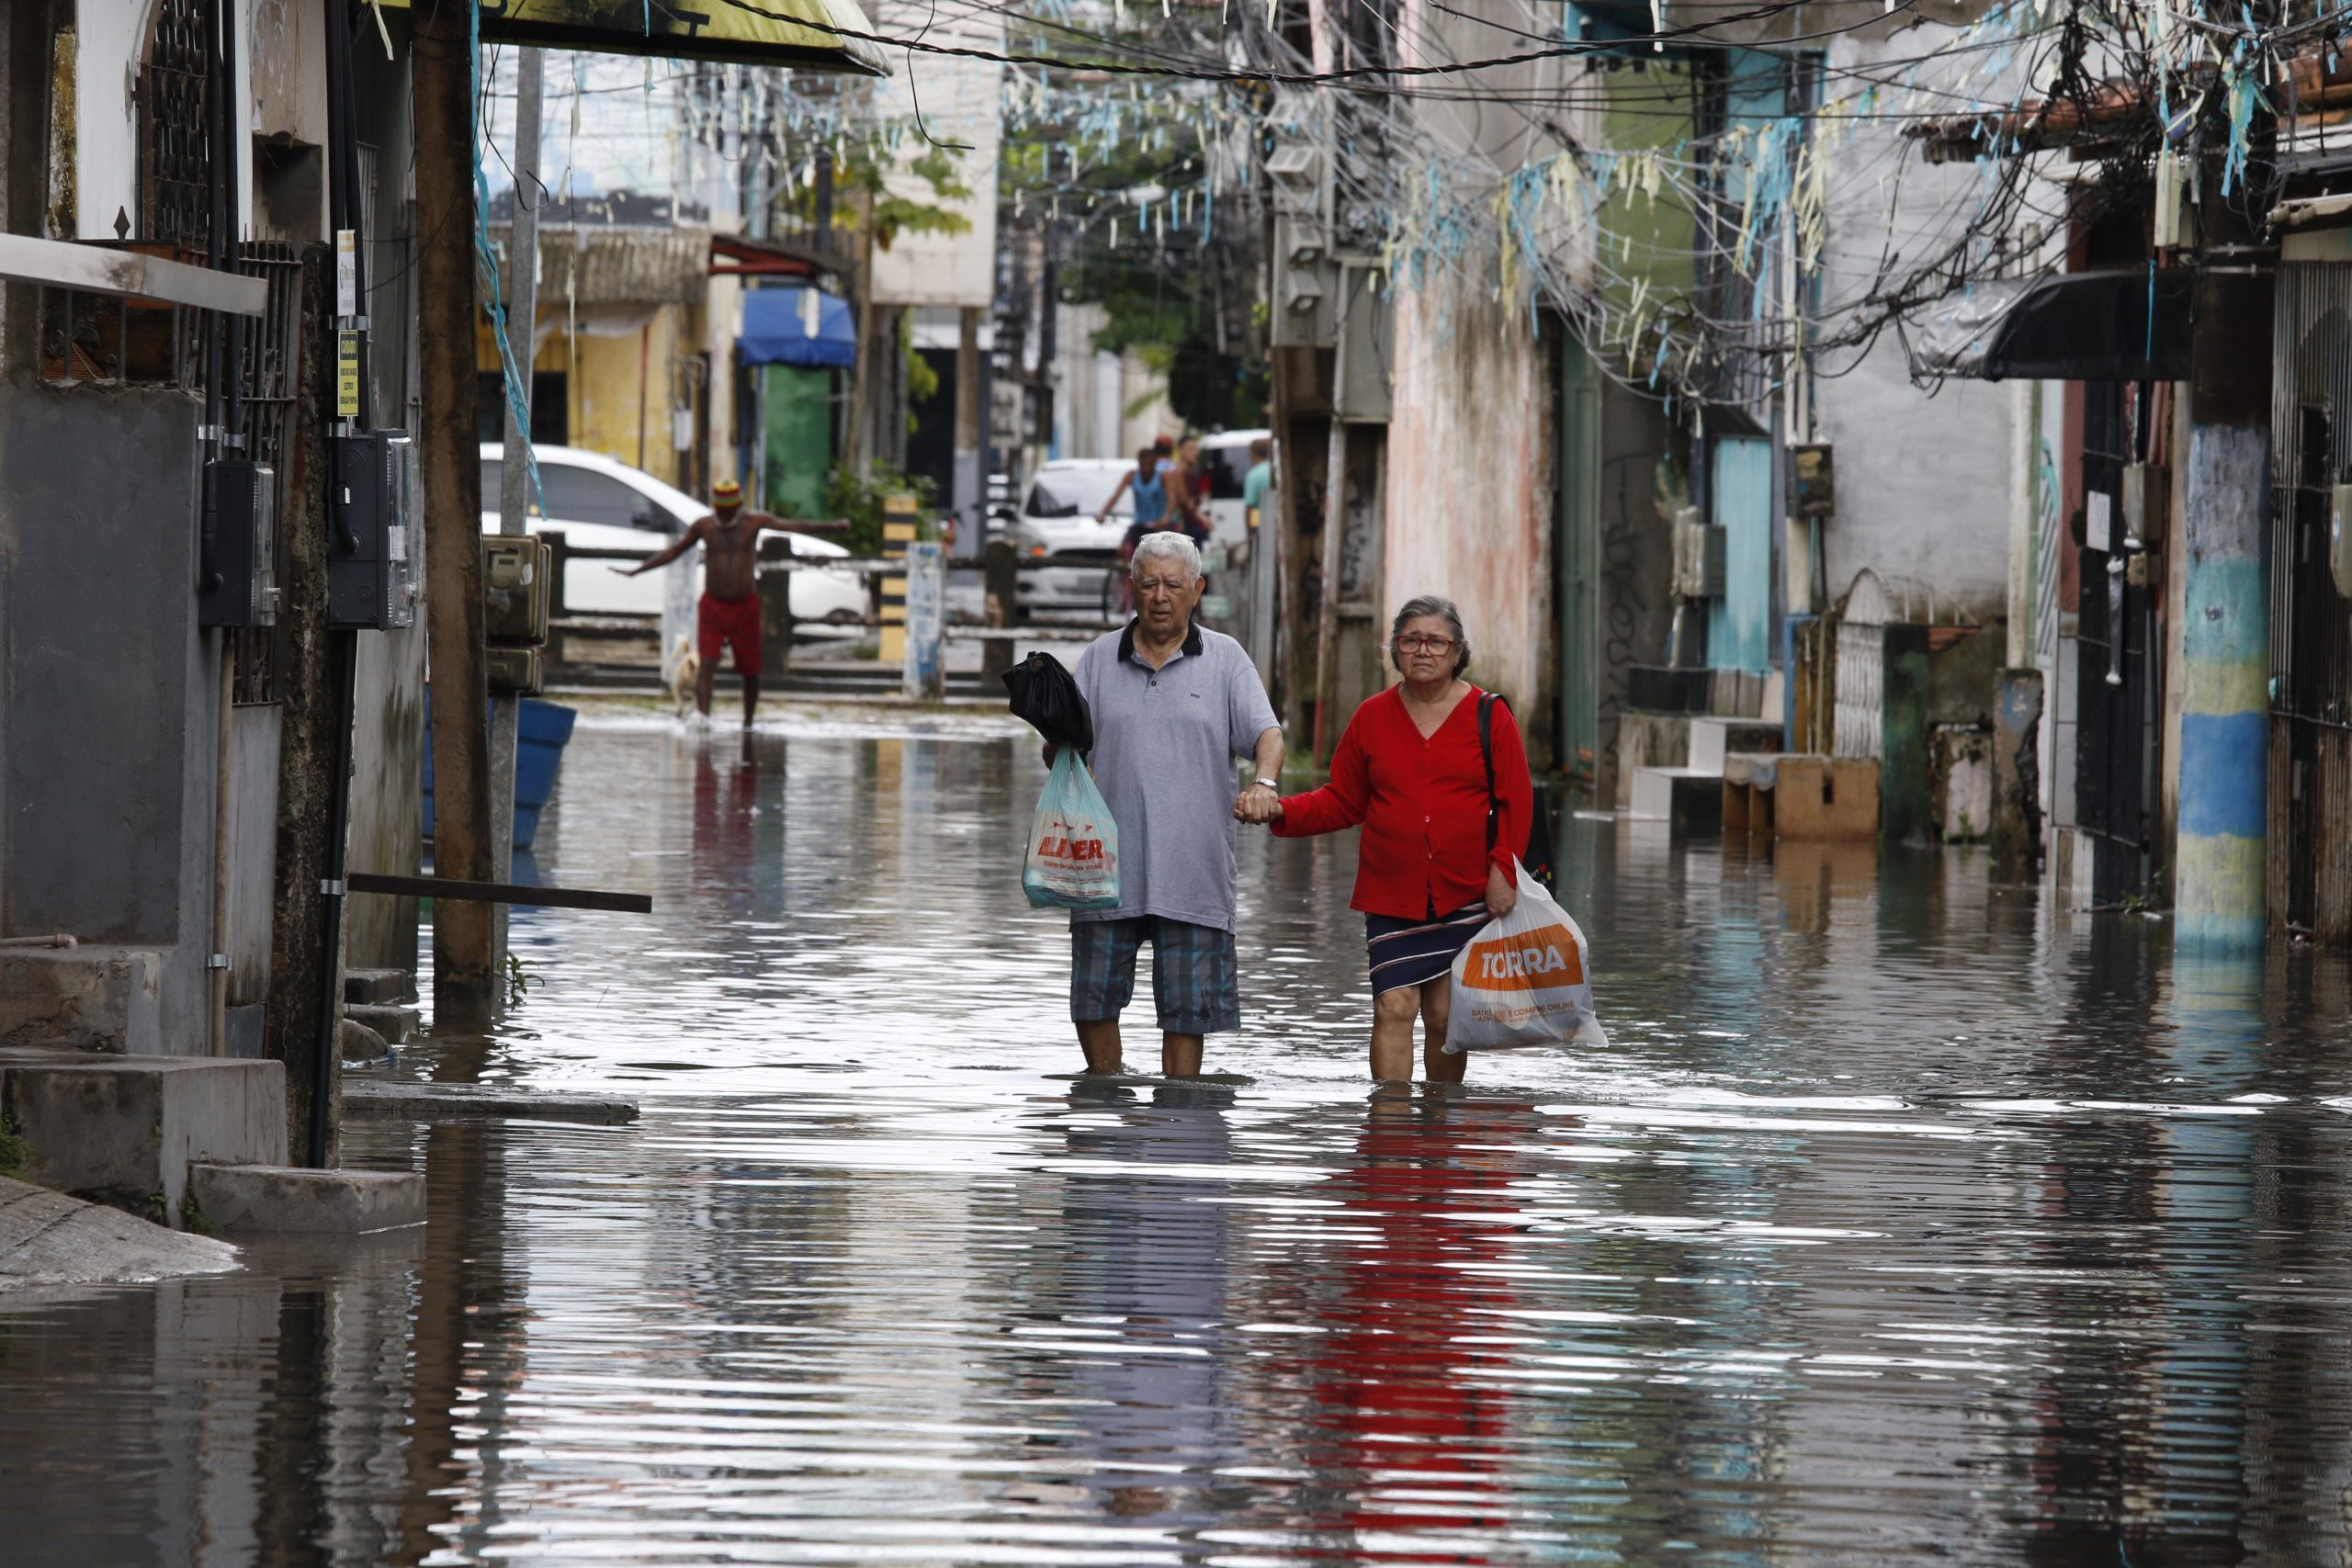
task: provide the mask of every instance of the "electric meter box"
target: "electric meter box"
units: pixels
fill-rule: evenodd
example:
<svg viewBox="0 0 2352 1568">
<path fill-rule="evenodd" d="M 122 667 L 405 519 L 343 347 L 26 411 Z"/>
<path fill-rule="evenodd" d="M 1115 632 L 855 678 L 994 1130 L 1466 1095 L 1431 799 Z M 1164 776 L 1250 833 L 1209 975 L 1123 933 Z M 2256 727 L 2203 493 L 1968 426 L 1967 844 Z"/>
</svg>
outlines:
<svg viewBox="0 0 2352 1568">
<path fill-rule="evenodd" d="M 544 689 L 544 664 L 540 649 L 534 647 L 492 647 L 485 649 L 485 680 L 488 689 L 493 693 L 530 695 L 538 694 Z"/>
<path fill-rule="evenodd" d="M 481 548 L 485 604 L 485 638 L 492 643 L 542 645 L 548 641 L 552 604 L 552 551 L 545 541 L 530 535 L 483 535 Z"/>
<path fill-rule="evenodd" d="M 329 623 L 336 629 L 387 630 L 413 626 L 417 597 L 415 529 L 409 479 L 410 438 L 403 431 L 378 431 L 335 436 L 328 508 Z"/>
<path fill-rule="evenodd" d="M 207 627 L 247 627 L 270 626 L 275 623 L 278 596 L 275 577 L 275 491 L 273 468 L 246 459 L 219 459 L 204 467 L 198 600 L 198 624 Z"/>
</svg>

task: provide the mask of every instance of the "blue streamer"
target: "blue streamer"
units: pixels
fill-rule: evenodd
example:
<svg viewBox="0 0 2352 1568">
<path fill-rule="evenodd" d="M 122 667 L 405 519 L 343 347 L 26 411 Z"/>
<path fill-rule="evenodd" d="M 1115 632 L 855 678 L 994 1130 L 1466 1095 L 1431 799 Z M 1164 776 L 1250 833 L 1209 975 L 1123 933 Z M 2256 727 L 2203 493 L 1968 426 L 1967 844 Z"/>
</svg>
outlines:
<svg viewBox="0 0 2352 1568">
<path fill-rule="evenodd" d="M 526 467 L 533 494 L 543 517 L 548 511 L 535 451 L 530 435 L 530 412 L 521 394 L 521 378 L 509 338 L 497 259 L 489 241 L 486 219 L 489 197 L 483 158 L 484 134 L 481 120 L 481 84 L 478 0 L 469 0 L 469 96 L 476 192 L 475 241 L 478 264 L 484 270 L 490 315 L 502 364 L 509 417 L 522 433 Z M 523 197 L 518 178 L 514 197 L 518 205 Z"/>
</svg>

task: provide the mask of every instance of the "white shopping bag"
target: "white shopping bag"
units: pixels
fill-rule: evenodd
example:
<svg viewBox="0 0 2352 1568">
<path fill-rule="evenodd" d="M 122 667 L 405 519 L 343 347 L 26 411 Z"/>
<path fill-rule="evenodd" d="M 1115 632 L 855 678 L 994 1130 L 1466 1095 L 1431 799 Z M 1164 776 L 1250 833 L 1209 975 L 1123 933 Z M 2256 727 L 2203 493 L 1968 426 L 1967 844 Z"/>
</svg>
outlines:
<svg viewBox="0 0 2352 1568">
<path fill-rule="evenodd" d="M 1080 909 L 1118 908 L 1121 897 L 1116 824 L 1091 775 L 1073 749 L 1059 747 L 1033 818 L 1023 876 L 1023 890 L 1033 907 Z"/>
<path fill-rule="evenodd" d="M 1510 913 L 1484 926 L 1453 963 L 1450 1017 L 1445 1047 L 1448 1051 L 1497 1049 L 1567 1042 L 1606 1047 L 1609 1040 L 1595 1016 L 1583 933 L 1546 889 L 1514 861 L 1518 899 Z"/>
</svg>

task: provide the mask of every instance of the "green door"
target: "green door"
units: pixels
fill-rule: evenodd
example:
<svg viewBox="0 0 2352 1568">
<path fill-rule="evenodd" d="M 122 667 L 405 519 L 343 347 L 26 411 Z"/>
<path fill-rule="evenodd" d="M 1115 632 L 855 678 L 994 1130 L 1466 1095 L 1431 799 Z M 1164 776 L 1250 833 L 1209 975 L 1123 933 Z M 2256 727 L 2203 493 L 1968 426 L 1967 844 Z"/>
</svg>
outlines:
<svg viewBox="0 0 2352 1568">
<path fill-rule="evenodd" d="M 765 494 L 769 509 L 780 515 L 814 518 L 824 514 L 828 474 L 832 461 L 832 370 L 776 365 L 766 367 L 766 405 Z"/>
<path fill-rule="evenodd" d="M 1595 780 L 1599 744 L 1600 630 L 1598 565 L 1600 557 L 1600 380 L 1598 370 L 1583 349 L 1571 342 L 1564 348 L 1558 413 L 1557 456 L 1559 537 L 1556 592 L 1558 609 L 1560 768 L 1576 783 L 1589 787 Z"/>
</svg>

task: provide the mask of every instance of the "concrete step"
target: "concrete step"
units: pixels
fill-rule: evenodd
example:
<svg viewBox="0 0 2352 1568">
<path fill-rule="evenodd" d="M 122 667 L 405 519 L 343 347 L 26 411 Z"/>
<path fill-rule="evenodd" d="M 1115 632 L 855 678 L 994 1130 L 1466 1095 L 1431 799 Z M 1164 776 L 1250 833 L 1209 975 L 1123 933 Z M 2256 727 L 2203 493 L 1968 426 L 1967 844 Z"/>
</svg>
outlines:
<svg viewBox="0 0 2352 1568">
<path fill-rule="evenodd" d="M 405 1005 L 362 1005 L 346 1003 L 344 1015 L 345 1019 L 367 1027 L 389 1044 L 396 1046 L 411 1039 L 419 1030 L 421 1015 L 417 1007 Z"/>
<path fill-rule="evenodd" d="M 415 1173 L 195 1163 L 189 1168 L 190 1207 L 209 1229 L 224 1232 L 364 1234 L 424 1224 L 427 1213 L 424 1177 Z"/>
<path fill-rule="evenodd" d="M 267 1165 L 286 1163 L 288 1152 L 284 1068 L 278 1060 L 118 1055 L 22 1047 L 0 1050 L 0 1102 L 27 1148 L 23 1177 L 40 1186 L 118 1208 L 156 1224 L 180 1228 L 191 1162 Z"/>
<path fill-rule="evenodd" d="M 901 669 L 874 661 L 796 661 L 780 683 L 782 692 L 798 695 L 894 694 L 904 689 Z M 945 695 L 953 696 L 1003 695 L 1002 684 L 974 671 L 948 671 L 945 675 Z"/>
<path fill-rule="evenodd" d="M 1782 728 L 1779 722 L 1715 716 L 1697 716 L 1690 719 L 1687 766 L 1721 776 L 1727 754 L 1779 751 L 1782 739 Z"/>
<path fill-rule="evenodd" d="M 347 1004 L 361 1006 L 384 1006 L 396 1005 L 412 1000 L 415 996 L 413 976 L 407 970 L 395 968 L 357 968 L 345 970 L 345 998 Z"/>
<path fill-rule="evenodd" d="M 546 1091 L 504 1087 L 354 1078 L 344 1079 L 342 1106 L 345 1119 L 436 1121 L 484 1119 L 535 1119 L 599 1125 L 620 1125 L 636 1121 L 639 1113 L 636 1102 L 618 1097 Z"/>
<path fill-rule="evenodd" d="M 1727 759 L 1722 793 L 1722 823 L 1725 833 L 1771 836 L 1785 840 L 1873 840 L 1879 833 L 1879 763 L 1871 760 L 1839 759 L 1806 754 L 1735 754 Z"/>
<path fill-rule="evenodd" d="M 237 1267 L 237 1248 L 224 1242 L 200 1235 L 179 1234 L 101 1205 L 90 1203 L 33 1185 L 0 1177 L 0 1290 L 111 1282 L 142 1282 L 180 1276 L 222 1272 Z"/>
<path fill-rule="evenodd" d="M 338 1020 L 338 1044 L 344 1066 L 368 1066 L 389 1061 L 392 1054 L 392 1046 L 371 1028 L 348 1017 Z"/>
<path fill-rule="evenodd" d="M 1691 768 L 1642 767 L 1634 770 L 1630 819 L 1668 822 L 1676 833 L 1706 835 L 1721 831 L 1721 773 Z"/>
</svg>

